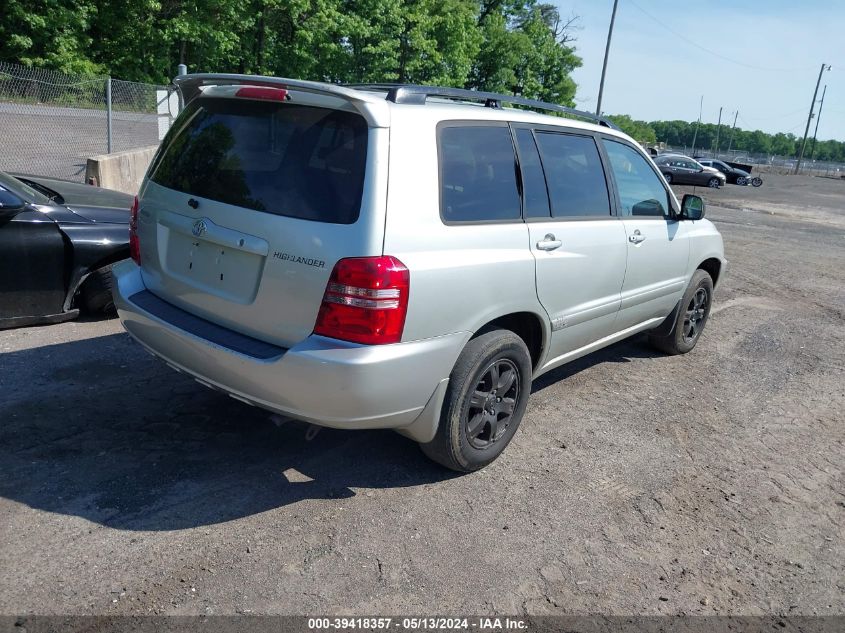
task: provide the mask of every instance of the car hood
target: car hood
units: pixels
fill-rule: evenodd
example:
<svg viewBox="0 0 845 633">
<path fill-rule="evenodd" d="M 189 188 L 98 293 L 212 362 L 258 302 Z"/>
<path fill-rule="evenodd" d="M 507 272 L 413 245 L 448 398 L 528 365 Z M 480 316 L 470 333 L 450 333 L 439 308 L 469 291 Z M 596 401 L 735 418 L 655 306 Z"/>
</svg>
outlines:
<svg viewBox="0 0 845 633">
<path fill-rule="evenodd" d="M 117 191 L 94 186 L 81 183 L 46 177 L 20 174 L 12 174 L 18 178 L 32 181 L 58 193 L 64 199 L 62 203 L 69 206 L 77 205 L 82 206 L 123 208 L 127 210 L 131 207 L 133 196 Z"/>
</svg>

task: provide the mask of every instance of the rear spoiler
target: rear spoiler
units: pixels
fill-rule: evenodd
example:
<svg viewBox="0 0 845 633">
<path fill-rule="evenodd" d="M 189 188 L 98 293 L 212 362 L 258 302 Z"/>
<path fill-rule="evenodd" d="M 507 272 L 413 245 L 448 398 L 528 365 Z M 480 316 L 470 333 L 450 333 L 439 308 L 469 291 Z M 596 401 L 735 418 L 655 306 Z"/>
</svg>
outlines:
<svg viewBox="0 0 845 633">
<path fill-rule="evenodd" d="M 176 76 L 173 80 L 173 84 L 179 91 L 185 106 L 201 94 L 201 89 L 206 86 L 220 86 L 241 85 L 283 88 L 293 92 L 302 92 L 335 97 L 349 102 L 366 120 L 370 127 L 389 127 L 389 108 L 383 97 L 378 96 L 334 84 L 292 79 L 250 75 L 206 73 L 208 74 L 192 74 Z"/>
</svg>

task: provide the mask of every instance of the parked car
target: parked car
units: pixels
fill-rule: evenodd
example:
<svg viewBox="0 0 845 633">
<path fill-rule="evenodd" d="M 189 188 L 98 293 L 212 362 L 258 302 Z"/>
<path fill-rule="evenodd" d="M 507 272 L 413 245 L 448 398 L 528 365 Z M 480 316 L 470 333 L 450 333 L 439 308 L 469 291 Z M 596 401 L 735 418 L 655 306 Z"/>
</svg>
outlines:
<svg viewBox="0 0 845 633">
<path fill-rule="evenodd" d="M 668 183 L 673 184 L 700 185 L 717 188 L 726 184 L 726 175 L 711 167 L 706 167 L 689 157 L 681 155 L 664 154 L 656 157 L 655 162 Z"/>
<path fill-rule="evenodd" d="M 759 177 L 751 177 L 750 171 L 745 170 L 716 159 L 698 159 L 699 163 L 704 166 L 713 168 L 725 174 L 728 183 L 737 184 L 743 186 L 750 184 L 756 187 L 762 186 L 762 179 Z"/>
<path fill-rule="evenodd" d="M 49 178 L 0 172 L 0 303 L 0 328 L 59 322 L 77 317 L 83 308 L 95 313 L 114 312 L 111 290 L 111 264 L 129 256 L 129 210 L 133 196 L 88 185 Z"/>
<path fill-rule="evenodd" d="M 602 120 L 600 125 L 536 113 L 536 109 L 575 112 L 558 106 L 490 93 L 419 86 L 341 86 L 307 81 L 233 75 L 188 75 L 175 79 L 187 105 L 152 161 L 132 210 L 133 259 L 114 266 L 115 302 L 126 331 L 167 364 L 241 401 L 315 424 L 347 429 L 392 428 L 420 443 L 427 456 L 452 469 L 469 472 L 492 462 L 510 442 L 524 414 L 533 379 L 576 358 L 645 330 L 656 347 L 675 355 L 693 350 L 707 321 L 715 288 L 726 268 L 721 235 L 704 216 L 704 201 L 689 194 L 679 203 L 648 155 L 629 137 Z M 512 102 L 525 109 L 502 108 Z"/>
</svg>

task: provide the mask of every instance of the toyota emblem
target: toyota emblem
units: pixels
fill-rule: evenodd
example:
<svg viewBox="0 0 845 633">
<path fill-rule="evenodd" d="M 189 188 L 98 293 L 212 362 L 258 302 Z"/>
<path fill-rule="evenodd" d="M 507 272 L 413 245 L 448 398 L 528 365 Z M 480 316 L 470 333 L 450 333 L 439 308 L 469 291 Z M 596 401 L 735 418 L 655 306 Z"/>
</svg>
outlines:
<svg viewBox="0 0 845 633">
<path fill-rule="evenodd" d="M 193 225 L 192 230 L 192 234 L 197 237 L 200 237 L 208 231 L 208 227 L 204 219 L 198 219 Z"/>
</svg>

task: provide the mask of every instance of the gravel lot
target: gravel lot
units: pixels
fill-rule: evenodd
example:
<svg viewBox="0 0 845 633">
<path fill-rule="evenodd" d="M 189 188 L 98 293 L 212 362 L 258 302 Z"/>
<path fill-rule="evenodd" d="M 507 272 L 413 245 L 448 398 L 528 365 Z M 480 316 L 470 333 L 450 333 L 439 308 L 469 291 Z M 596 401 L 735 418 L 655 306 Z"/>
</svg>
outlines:
<svg viewBox="0 0 845 633">
<path fill-rule="evenodd" d="M 304 423 L 277 425 L 265 413 L 202 387 L 158 362 L 129 340 L 116 321 L 82 322 L 0 332 L 2 395 L 0 413 L 0 613 L 83 614 L 378 613 L 441 614 L 845 614 L 845 445 L 845 181 L 769 176 L 762 188 L 704 189 L 709 214 L 723 233 L 731 265 L 704 337 L 691 355 L 669 358 L 655 353 L 639 337 L 552 372 L 538 381 L 526 417 L 511 447 L 489 469 L 457 477 L 430 464 L 412 443 L 391 432 L 322 431 L 310 440 Z"/>
</svg>

